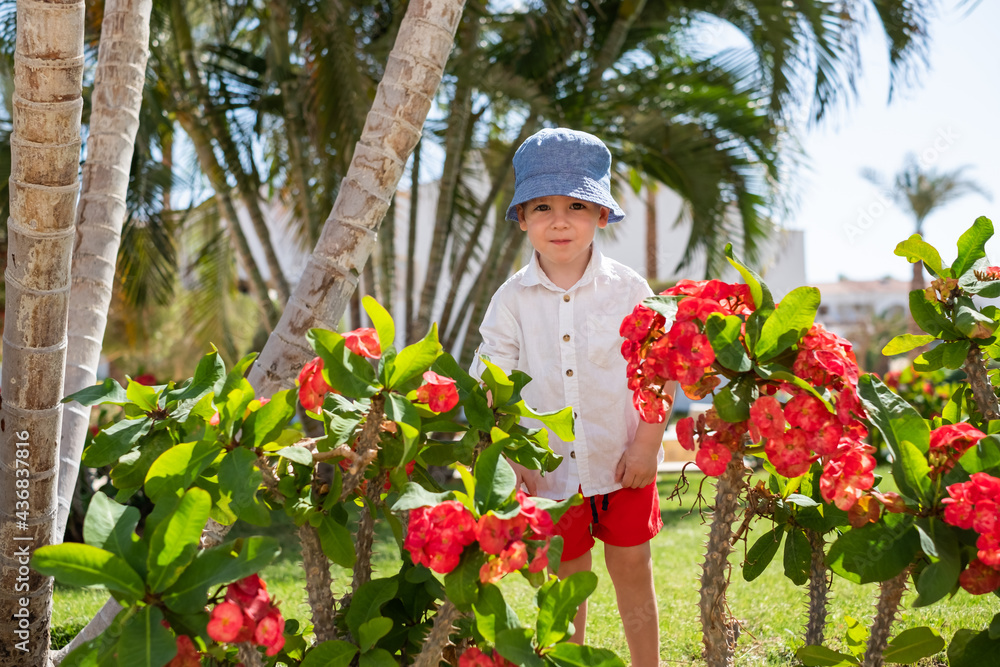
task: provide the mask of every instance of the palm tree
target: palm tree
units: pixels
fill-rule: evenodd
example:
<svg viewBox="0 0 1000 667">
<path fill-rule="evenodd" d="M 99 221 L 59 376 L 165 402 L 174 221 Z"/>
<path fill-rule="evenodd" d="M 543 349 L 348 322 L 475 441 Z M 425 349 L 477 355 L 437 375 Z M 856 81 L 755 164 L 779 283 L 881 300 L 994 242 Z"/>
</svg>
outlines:
<svg viewBox="0 0 1000 667">
<path fill-rule="evenodd" d="M 76 202 L 79 189 L 78 172 L 82 100 L 84 1 L 63 4 L 27 3 L 18 7 L 19 36 L 15 52 L 18 71 L 13 94 L 14 130 L 11 136 L 12 167 L 10 181 L 9 259 L 6 277 L 2 422 L 0 481 L 0 501 L 6 509 L 0 520 L 0 544 L 17 545 L 25 558 L 37 548 L 54 542 L 58 442 L 61 424 L 70 280 Z M 21 596 L 0 596 L 0 630 L 7 639 L 0 646 L 0 665 L 42 666 L 47 663 L 52 580 L 33 571 L 21 576 Z M 19 561 L 9 557 L 0 563 L 0 581 L 6 591 L 15 591 Z M 19 617 L 25 617 L 31 632 L 26 638 L 15 640 Z M 26 461 L 27 477 L 14 468 L 14 461 Z"/>
<path fill-rule="evenodd" d="M 891 182 L 874 170 L 866 169 L 862 171 L 862 176 L 888 194 L 900 208 L 911 214 L 914 222 L 913 233 L 922 235 L 926 219 L 933 213 L 955 200 L 970 194 L 979 194 L 991 200 L 991 194 L 976 181 L 965 176 L 965 172 L 970 168 L 966 165 L 949 171 L 941 172 L 933 168 L 924 168 L 913 154 L 908 154 L 903 167 L 893 178 Z M 924 289 L 923 263 L 918 261 L 913 264 L 913 274 L 911 284 L 911 291 Z"/>
</svg>

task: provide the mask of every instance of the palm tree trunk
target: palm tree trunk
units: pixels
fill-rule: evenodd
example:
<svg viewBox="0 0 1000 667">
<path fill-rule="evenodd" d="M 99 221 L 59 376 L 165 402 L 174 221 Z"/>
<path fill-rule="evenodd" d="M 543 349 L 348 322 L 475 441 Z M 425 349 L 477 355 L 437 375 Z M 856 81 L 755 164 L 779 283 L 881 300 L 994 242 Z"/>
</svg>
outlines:
<svg viewBox="0 0 1000 667">
<path fill-rule="evenodd" d="M 395 266 L 396 258 L 395 235 L 395 227 L 396 201 L 394 197 L 383 221 L 379 238 L 380 255 L 379 260 L 380 269 L 379 273 L 380 301 L 387 311 L 391 313 L 393 305 L 393 295 L 395 284 Z"/>
<path fill-rule="evenodd" d="M 537 124 L 537 120 L 533 113 L 529 112 L 529 119 L 523 124 L 518 137 L 512 145 L 501 164 L 493 175 L 491 190 L 481 205 L 476 221 L 462 252 L 452 271 L 452 280 L 439 322 L 439 326 L 442 331 L 449 329 L 453 309 L 461 282 L 478 242 L 489 213 L 496 208 L 496 200 L 504 185 L 511 167 L 513 156 L 517 149 L 533 132 Z M 462 325 L 460 320 L 453 328 L 457 329 Z M 498 227 L 504 223 L 498 220 Z"/>
<path fill-rule="evenodd" d="M 416 315 L 414 307 L 415 293 L 415 274 L 416 242 L 418 218 L 420 160 L 421 156 L 422 140 L 419 140 L 413 152 L 413 161 L 411 167 L 411 177 L 410 200 L 408 222 L 407 263 L 406 261 L 404 292 L 406 320 L 406 343 L 416 340 L 415 328 L 416 322 Z"/>
<path fill-rule="evenodd" d="M 87 158 L 82 171 L 82 195 L 79 203 L 76 242 L 73 254 L 65 385 L 64 393 L 68 395 L 95 383 L 114 282 L 116 262 L 126 210 L 126 195 L 145 77 L 152 0 L 106 0 L 91 111 Z M 78 476 L 80 459 L 92 410 L 72 401 L 65 406 L 61 435 L 58 483 L 58 510 L 55 532 L 56 542 L 62 541 Z"/>
<path fill-rule="evenodd" d="M 657 187 L 655 183 L 649 183 L 647 187 L 646 230 L 646 276 L 647 280 L 656 280 L 658 276 L 658 254 L 657 249 L 658 245 L 657 232 L 657 206 L 656 201 Z"/>
<path fill-rule="evenodd" d="M 37 667 L 47 663 L 50 629 L 52 580 L 29 569 L 29 559 L 37 548 L 54 542 L 59 440 L 66 354 L 70 275 L 79 175 L 85 3 L 24 0 L 16 4 L 17 34 L 14 58 L 13 130 L 11 136 L 10 215 L 8 223 L 8 262 L 5 277 L 6 297 L 0 429 L 0 545 L 3 549 L 0 567 L 0 666 Z"/>
<path fill-rule="evenodd" d="M 200 106 L 202 115 L 207 121 L 210 134 L 218 142 L 229 171 L 236 178 L 237 188 L 264 253 L 266 263 L 282 303 L 286 303 L 290 295 L 290 290 L 275 252 L 259 203 L 258 189 L 243 167 L 228 127 L 226 126 L 224 112 L 214 106 L 206 88 L 202 81 L 195 54 L 194 45 L 186 15 L 183 0 L 175 0 L 171 3 L 172 13 L 172 24 L 182 63 L 188 75 L 190 87 L 194 92 Z M 238 218 L 233 221 L 238 225 Z"/>
<path fill-rule="evenodd" d="M 269 396 L 282 387 L 291 386 L 301 367 L 314 354 L 305 339 L 305 332 L 314 327 L 334 328 L 356 286 L 357 278 L 374 247 L 378 227 L 384 216 L 410 154 L 418 140 L 435 92 L 440 82 L 464 4 L 462 0 L 416 0 L 409 3 L 363 132 L 323 232 L 279 323 L 255 363 L 248 378 L 260 396 Z"/>
<path fill-rule="evenodd" d="M 512 232 L 508 224 L 497 221 L 494 225 L 493 233 L 489 249 L 485 255 L 479 269 L 479 273 L 473 282 L 458 311 L 458 319 L 451 324 L 443 340 L 443 345 L 446 350 L 452 350 L 466 322 L 465 316 L 473 305 L 478 303 L 484 292 L 488 291 L 488 284 L 492 284 L 492 278 L 501 259 L 505 245 L 509 240 Z M 501 211 L 497 211 L 498 217 Z"/>
<path fill-rule="evenodd" d="M 923 262 L 918 260 L 912 264 L 912 275 L 910 291 L 923 290 L 925 286 Z M 909 314 L 908 327 L 908 332 L 915 335 L 919 335 L 924 333 L 916 323 L 911 314 Z M 919 350 L 913 350 L 913 358 L 919 354 Z"/>
<path fill-rule="evenodd" d="M 445 158 L 438 196 L 434 230 L 416 319 L 415 332 L 416 336 L 423 336 L 429 328 L 440 278 L 444 270 L 444 258 L 451 232 L 455 198 L 461 168 L 462 146 L 472 111 L 473 80 L 469 72 L 459 78 L 450 111 L 448 128 L 445 139 Z M 468 16 L 459 39 L 461 52 L 468 54 L 475 48 L 479 24 L 476 16 Z"/>
</svg>

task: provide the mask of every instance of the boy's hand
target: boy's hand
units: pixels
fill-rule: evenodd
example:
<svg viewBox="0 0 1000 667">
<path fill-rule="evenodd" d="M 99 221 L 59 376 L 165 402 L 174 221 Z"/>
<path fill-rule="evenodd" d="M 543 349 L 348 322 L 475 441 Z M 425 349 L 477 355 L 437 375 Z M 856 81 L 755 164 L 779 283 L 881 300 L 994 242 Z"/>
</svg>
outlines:
<svg viewBox="0 0 1000 667">
<path fill-rule="evenodd" d="M 508 459 L 508 462 L 514 471 L 516 476 L 516 480 L 515 489 L 520 489 L 523 483 L 529 495 L 537 495 L 537 485 L 541 478 L 539 470 L 531 470 L 522 465 Z"/>
<path fill-rule="evenodd" d="M 657 442 L 634 440 L 621 456 L 616 468 L 615 480 L 626 488 L 642 488 L 656 481 L 657 455 L 661 443 Z"/>
</svg>

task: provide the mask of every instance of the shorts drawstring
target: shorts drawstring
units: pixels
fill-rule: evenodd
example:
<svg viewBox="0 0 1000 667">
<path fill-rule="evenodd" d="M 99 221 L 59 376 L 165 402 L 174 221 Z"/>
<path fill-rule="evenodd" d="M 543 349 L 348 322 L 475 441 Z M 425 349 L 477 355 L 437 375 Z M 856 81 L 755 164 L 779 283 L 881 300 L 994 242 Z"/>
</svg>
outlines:
<svg viewBox="0 0 1000 667">
<path fill-rule="evenodd" d="M 607 494 L 603 495 L 602 506 L 602 511 L 606 512 L 608 509 L 609 496 L 610 495 Z"/>
<path fill-rule="evenodd" d="M 597 508 L 596 499 L 595 501 L 596 496 L 592 496 L 589 498 L 591 507 L 593 523 L 598 525 L 599 521 L 599 516 Z M 608 509 L 609 498 L 608 494 L 602 494 L 601 510 L 607 513 Z"/>
<path fill-rule="evenodd" d="M 594 525 L 595 524 L 599 523 L 599 518 L 596 504 L 594 496 L 589 497 L 592 513 L 592 517 Z"/>
</svg>

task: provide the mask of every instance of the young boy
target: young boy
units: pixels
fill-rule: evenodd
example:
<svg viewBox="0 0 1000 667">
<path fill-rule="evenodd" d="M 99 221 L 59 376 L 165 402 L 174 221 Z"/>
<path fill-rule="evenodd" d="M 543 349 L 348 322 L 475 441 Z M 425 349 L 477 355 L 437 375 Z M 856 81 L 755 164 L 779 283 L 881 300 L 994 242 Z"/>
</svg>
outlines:
<svg viewBox="0 0 1000 667">
<path fill-rule="evenodd" d="M 613 583 L 633 666 L 654 667 L 659 663 L 658 621 L 649 540 L 662 528 L 655 482 L 664 424 L 641 423 L 627 386 L 625 361 L 620 353 L 619 325 L 641 300 L 653 293 L 643 278 L 627 267 L 602 255 L 593 245 L 596 230 L 623 219 L 625 215 L 610 193 L 610 152 L 596 136 L 568 129 L 544 129 L 527 139 L 514 155 L 515 194 L 505 217 L 525 231 L 534 250 L 530 263 L 497 289 L 480 329 L 483 341 L 471 372 L 479 377 L 485 367 L 477 358 L 482 355 L 508 372 L 521 369 L 532 378 L 521 394 L 534 409 L 555 410 L 570 404 L 574 408 L 575 440 L 566 444 L 550 434 L 550 447 L 564 459 L 554 472 L 544 475 L 512 463 L 519 483 L 531 494 L 561 500 L 581 491 L 585 502 L 566 513 L 556 526 L 565 543 L 558 574 L 561 578 L 592 568 L 591 551 L 597 537 L 604 542 L 606 564 Z M 577 612 L 573 642 L 584 643 L 586 604 Z"/>
</svg>

